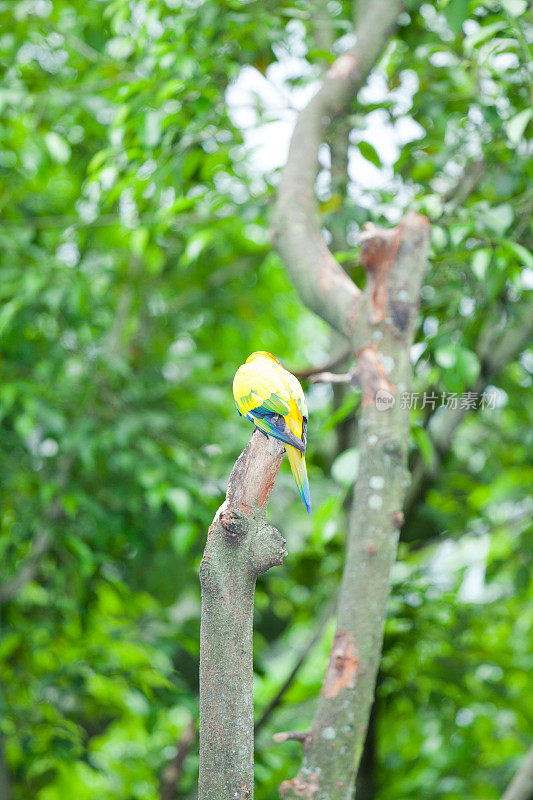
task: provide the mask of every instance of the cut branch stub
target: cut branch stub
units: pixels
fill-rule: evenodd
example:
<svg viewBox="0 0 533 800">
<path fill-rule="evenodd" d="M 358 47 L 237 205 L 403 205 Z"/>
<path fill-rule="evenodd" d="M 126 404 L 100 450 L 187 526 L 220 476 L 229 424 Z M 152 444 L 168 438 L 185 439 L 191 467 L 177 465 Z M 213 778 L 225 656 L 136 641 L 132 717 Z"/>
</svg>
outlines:
<svg viewBox="0 0 533 800">
<path fill-rule="evenodd" d="M 288 731 L 286 732 L 280 732 L 273 734 L 273 739 L 276 743 L 280 743 L 291 740 L 300 742 L 304 747 L 308 737 L 308 734 L 303 732 L 297 731 Z"/>
<path fill-rule="evenodd" d="M 228 537 L 235 539 L 242 537 L 247 532 L 247 519 L 243 512 L 236 510 L 226 509 L 220 513 L 219 520 Z"/>
<path fill-rule="evenodd" d="M 266 518 L 267 503 L 284 454 L 284 446 L 276 440 L 255 430 L 249 443 L 238 459 L 229 479 L 226 500 L 217 513 L 209 530 L 200 572 L 202 591 L 202 608 L 200 642 L 200 753 L 199 800 L 253 800 L 253 746 L 252 643 L 253 601 L 256 577 L 271 567 L 281 564 L 286 553 L 285 542 L 279 531 L 268 524 Z"/>
</svg>

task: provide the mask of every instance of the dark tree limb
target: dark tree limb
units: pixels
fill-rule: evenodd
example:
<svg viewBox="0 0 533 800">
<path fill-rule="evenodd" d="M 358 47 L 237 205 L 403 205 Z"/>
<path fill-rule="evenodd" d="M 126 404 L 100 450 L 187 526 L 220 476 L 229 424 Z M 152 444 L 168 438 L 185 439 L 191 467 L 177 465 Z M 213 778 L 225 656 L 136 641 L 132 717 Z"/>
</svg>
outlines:
<svg viewBox="0 0 533 800">
<path fill-rule="evenodd" d="M 440 409 L 438 419 L 430 420 L 428 430 L 435 456 L 432 463 L 428 464 L 421 454 L 417 455 L 412 468 L 412 481 L 404 503 L 405 520 L 409 520 L 417 504 L 421 501 L 429 487 L 436 481 L 440 472 L 443 459 L 449 451 L 455 436 L 462 422 L 470 412 L 464 407 Z M 523 307 L 520 322 L 506 328 L 504 335 L 497 334 L 499 341 L 493 341 L 493 337 L 489 336 L 478 353 L 482 366 L 481 374 L 471 390 L 479 395 L 485 390 L 492 380 L 528 346 L 533 332 L 533 309 L 530 302 Z"/>
<path fill-rule="evenodd" d="M 176 754 L 164 769 L 161 782 L 161 789 L 160 796 L 161 800 L 177 800 L 178 796 L 178 785 L 183 772 L 184 762 L 187 755 L 190 751 L 196 740 L 197 731 L 194 719 L 186 728 L 181 738 L 178 742 Z"/>
<path fill-rule="evenodd" d="M 272 699 L 268 704 L 262 714 L 255 726 L 255 735 L 261 730 L 270 718 L 275 709 L 280 705 L 286 693 L 293 683 L 308 656 L 320 639 L 333 611 L 333 604 L 329 604 L 327 610 L 318 624 L 312 636 L 302 651 L 287 678 Z"/>
<path fill-rule="evenodd" d="M 34 579 L 41 565 L 43 557 L 52 547 L 53 539 L 47 529 L 44 527 L 36 533 L 31 545 L 31 552 L 26 560 L 21 563 L 16 574 L 0 586 L 0 606 L 4 605 L 15 599 L 26 585 Z M 72 460 L 68 457 L 61 464 L 57 474 L 57 483 L 59 487 L 64 487 L 68 482 L 72 467 Z M 51 523 L 56 523 L 62 520 L 65 512 L 59 501 L 55 499 L 48 508 L 46 516 Z"/>
<path fill-rule="evenodd" d="M 253 796 L 254 765 L 253 760 L 254 736 L 253 726 L 252 659 L 253 602 L 256 577 L 273 566 L 281 564 L 286 553 L 284 539 L 278 531 L 266 522 L 267 503 L 283 458 L 284 448 L 278 441 L 255 430 L 249 443 L 235 464 L 230 477 L 225 501 L 217 512 L 209 531 L 200 570 L 202 601 L 200 645 L 200 749 L 199 800 L 250 800 Z"/>
<path fill-rule="evenodd" d="M 7 765 L 5 760 L 4 749 L 4 740 L 2 736 L 0 736 L 0 797 L 3 800 L 12 800 L 13 796 L 11 781 Z"/>
<path fill-rule="evenodd" d="M 43 530 L 37 534 L 32 545 L 32 551 L 30 557 L 21 565 L 17 574 L 0 586 L 0 606 L 4 605 L 17 597 L 22 590 L 35 576 L 40 565 L 42 556 L 50 549 L 52 540 L 48 532 Z"/>
<path fill-rule="evenodd" d="M 504 793 L 501 800 L 532 800 L 533 796 L 533 744 L 525 757 L 520 768 L 514 777 L 507 789 Z"/>
<path fill-rule="evenodd" d="M 374 800 L 376 793 L 376 734 L 378 707 L 377 699 L 375 696 L 371 711 L 359 769 L 357 776 L 354 796 L 354 800 Z"/>
</svg>

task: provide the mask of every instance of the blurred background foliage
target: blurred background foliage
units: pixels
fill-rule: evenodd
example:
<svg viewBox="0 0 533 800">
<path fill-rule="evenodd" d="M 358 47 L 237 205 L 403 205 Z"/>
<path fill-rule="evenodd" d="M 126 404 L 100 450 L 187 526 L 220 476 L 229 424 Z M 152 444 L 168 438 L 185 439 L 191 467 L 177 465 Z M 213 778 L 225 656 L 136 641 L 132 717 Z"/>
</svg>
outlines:
<svg viewBox="0 0 533 800">
<path fill-rule="evenodd" d="M 0 3 L 0 210 L 0 322 L 1 518 L 0 554 L 0 784 L 3 798 L 22 800 L 169 800 L 195 796 L 199 596 L 198 569 L 207 527 L 224 494 L 226 477 L 251 432 L 234 413 L 230 384 L 236 368 L 254 348 L 272 350 L 293 370 L 325 363 L 338 345 L 322 323 L 303 309 L 269 243 L 268 217 L 288 137 L 271 124 L 283 114 L 290 122 L 331 58 L 350 43 L 352 7 L 336 0 L 314 6 L 303 0 L 109 0 L 19 0 Z M 412 354 L 417 392 L 491 391 L 496 407 L 463 411 L 455 421 L 431 404 L 413 411 L 413 486 L 408 502 L 376 702 L 358 792 L 360 800 L 498 798 L 523 757 L 533 722 L 531 675 L 532 353 L 526 349 L 532 320 L 531 189 L 531 27 L 526 0 L 440 0 L 436 4 L 410 5 L 349 121 L 348 170 L 329 177 L 329 153 L 323 149 L 318 184 L 326 231 L 346 269 L 359 281 L 357 234 L 365 220 L 394 224 L 408 206 L 424 211 L 433 223 L 432 267 L 423 291 L 423 322 Z M 255 644 L 258 800 L 277 798 L 277 784 L 297 771 L 299 745 L 271 743 L 275 730 L 306 729 L 320 685 L 333 632 L 331 612 L 343 562 L 344 501 L 357 475 L 357 451 L 346 447 L 346 430 L 355 424 L 359 396 L 306 384 L 310 404 L 309 465 L 314 514 L 306 517 L 285 464 L 271 499 L 270 516 L 288 539 L 289 558 L 257 585 Z M 305 659 L 279 702 L 268 708 L 303 655 Z M 266 142 L 275 156 L 271 169 L 260 157 Z M 277 81 L 277 105 L 260 88 Z M 243 74 L 254 86 L 242 90 Z"/>
</svg>

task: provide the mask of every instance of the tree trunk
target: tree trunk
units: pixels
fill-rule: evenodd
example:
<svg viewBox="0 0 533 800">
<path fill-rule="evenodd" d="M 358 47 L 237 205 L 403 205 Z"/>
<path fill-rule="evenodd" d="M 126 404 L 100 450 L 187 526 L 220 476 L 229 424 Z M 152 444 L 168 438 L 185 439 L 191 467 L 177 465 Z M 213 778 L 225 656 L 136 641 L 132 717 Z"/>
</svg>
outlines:
<svg viewBox="0 0 533 800">
<path fill-rule="evenodd" d="M 363 293 L 344 272 L 322 239 L 314 190 L 319 146 L 327 138 L 330 124 L 349 112 L 353 99 L 385 45 L 401 7 L 401 3 L 381 0 L 365 5 L 356 34 L 356 45 L 337 59 L 326 74 L 322 86 L 298 118 L 279 189 L 273 228 L 274 240 L 303 302 L 349 341 L 356 365 L 346 376 L 323 376 L 335 383 L 344 381 L 359 385 L 363 393 L 358 428 L 359 471 L 349 515 L 345 566 L 339 598 L 337 628 L 323 685 L 309 734 L 300 737 L 305 752 L 298 776 L 280 785 L 282 797 L 318 800 L 345 800 L 350 797 L 364 742 L 381 651 L 387 603 L 390 592 L 390 571 L 395 559 L 405 493 L 408 482 L 407 457 L 410 429 L 409 413 L 400 397 L 410 386 L 409 350 L 416 330 L 420 289 L 427 267 L 429 228 L 426 218 L 410 213 L 393 232 L 369 226 L 362 236 L 361 262 L 369 277 Z"/>
<path fill-rule="evenodd" d="M 282 796 L 288 798 L 311 797 L 315 800 L 344 800 L 349 796 L 362 752 L 379 663 L 390 583 L 390 571 L 395 559 L 399 532 L 403 518 L 402 507 L 408 482 L 407 455 L 410 432 L 409 411 L 400 397 L 410 386 L 409 348 L 416 328 L 419 291 L 426 270 L 429 241 L 429 226 L 424 218 L 414 214 L 407 216 L 394 232 L 371 228 L 366 232 L 361 260 L 370 277 L 364 295 L 354 306 L 359 314 L 354 336 L 359 343 L 356 368 L 345 378 L 362 386 L 362 401 L 358 437 L 360 465 L 349 517 L 346 557 L 337 613 L 337 629 L 325 678 L 310 731 L 304 740 L 304 756 L 299 775 L 279 786 Z"/>
<path fill-rule="evenodd" d="M 376 792 L 376 731 L 378 708 L 377 697 L 375 697 L 370 714 L 367 732 L 356 782 L 354 800 L 374 800 Z"/>
<path fill-rule="evenodd" d="M 533 796 L 533 745 L 532 745 L 525 758 L 520 768 L 502 797 L 502 800 L 532 800 Z"/>
</svg>

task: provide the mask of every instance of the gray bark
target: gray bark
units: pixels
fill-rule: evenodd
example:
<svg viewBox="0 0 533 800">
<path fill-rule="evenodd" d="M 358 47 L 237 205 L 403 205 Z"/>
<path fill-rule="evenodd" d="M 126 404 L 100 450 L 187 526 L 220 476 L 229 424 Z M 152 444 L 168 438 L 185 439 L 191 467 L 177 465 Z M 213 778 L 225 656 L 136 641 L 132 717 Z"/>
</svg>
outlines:
<svg viewBox="0 0 533 800">
<path fill-rule="evenodd" d="M 284 538 L 266 520 L 267 503 L 284 454 L 283 444 L 255 430 L 249 443 L 237 461 L 230 476 L 226 499 L 218 511 L 209 530 L 200 572 L 202 595 L 200 646 L 200 745 L 199 800 L 252 800 L 254 772 L 253 756 L 254 748 L 252 639 L 253 627 L 253 602 L 256 577 L 275 565 L 280 565 L 286 552 Z"/>
<path fill-rule="evenodd" d="M 318 165 L 318 152 L 320 145 L 327 137 L 329 123 L 345 115 L 358 90 L 363 84 L 382 51 L 391 33 L 402 5 L 398 0 L 380 0 L 372 4 L 357 31 L 357 44 L 338 58 L 328 70 L 320 89 L 299 115 L 291 142 L 288 160 L 282 175 L 273 225 L 273 233 L 276 246 L 288 267 L 292 279 L 304 303 L 344 336 L 348 330 L 353 338 L 357 332 L 356 318 L 361 312 L 360 306 L 361 292 L 348 277 L 331 253 L 322 238 L 317 223 L 317 207 L 314 188 Z"/>
<path fill-rule="evenodd" d="M 357 363 L 341 380 L 359 384 L 363 392 L 358 437 L 360 468 L 349 516 L 345 564 L 338 606 L 337 629 L 324 682 L 309 734 L 298 736 L 304 748 L 303 760 L 298 776 L 281 784 L 280 792 L 284 798 L 311 798 L 315 800 L 344 800 L 352 794 L 354 776 L 361 756 L 380 657 L 387 602 L 390 591 L 390 570 L 395 558 L 404 498 L 408 482 L 407 453 L 409 438 L 409 413 L 401 407 L 400 396 L 410 385 L 409 349 L 416 329 L 420 287 L 427 268 L 430 229 L 425 218 L 410 213 L 393 232 L 370 227 L 362 235 L 361 263 L 369 275 L 364 293 L 359 290 L 339 265 L 321 237 L 314 192 L 318 150 L 332 123 L 348 113 L 355 94 L 382 51 L 401 8 L 401 3 L 380 1 L 367 5 L 358 25 L 356 46 L 333 63 L 316 95 L 299 115 L 279 190 L 273 230 L 275 242 L 303 302 L 348 340 Z"/>
<path fill-rule="evenodd" d="M 409 389 L 411 373 L 409 351 L 416 327 L 419 291 L 426 270 L 429 245 L 429 227 L 425 218 L 410 213 L 393 232 L 372 228 L 366 230 L 361 260 L 370 277 L 361 300 L 355 341 L 359 344 L 356 365 L 350 378 L 361 386 L 363 395 L 358 434 L 360 466 L 349 517 L 345 564 L 338 605 L 336 633 L 325 678 L 310 731 L 303 740 L 304 754 L 299 774 L 279 787 L 284 798 L 310 797 L 314 800 L 343 800 L 350 796 L 365 737 L 381 651 L 387 603 L 390 592 L 390 571 L 395 559 L 399 532 L 403 520 L 402 507 L 408 482 L 407 457 L 410 430 L 408 409 L 401 409 L 400 395 Z"/>
<path fill-rule="evenodd" d="M 520 768 L 502 797 L 502 800 L 532 800 L 533 796 L 533 745 L 532 745 L 525 758 Z"/>
</svg>

